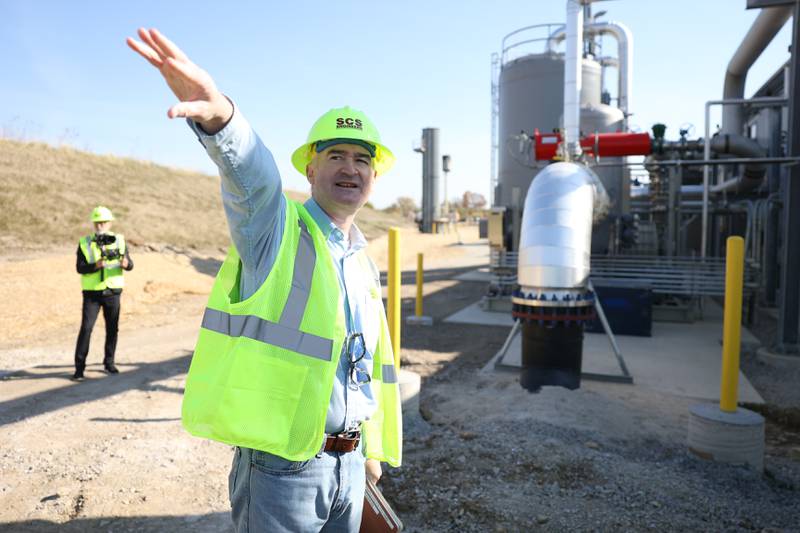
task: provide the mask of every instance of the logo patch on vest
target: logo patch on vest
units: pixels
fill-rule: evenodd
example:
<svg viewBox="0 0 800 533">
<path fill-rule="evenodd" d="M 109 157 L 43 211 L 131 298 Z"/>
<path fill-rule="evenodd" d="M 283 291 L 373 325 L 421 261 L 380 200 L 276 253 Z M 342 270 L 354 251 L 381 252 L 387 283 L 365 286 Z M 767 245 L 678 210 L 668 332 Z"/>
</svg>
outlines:
<svg viewBox="0 0 800 533">
<path fill-rule="evenodd" d="M 360 119 L 346 118 L 340 117 L 336 119 L 336 128 L 339 129 L 346 128 L 362 130 L 363 128 L 362 122 Z"/>
</svg>

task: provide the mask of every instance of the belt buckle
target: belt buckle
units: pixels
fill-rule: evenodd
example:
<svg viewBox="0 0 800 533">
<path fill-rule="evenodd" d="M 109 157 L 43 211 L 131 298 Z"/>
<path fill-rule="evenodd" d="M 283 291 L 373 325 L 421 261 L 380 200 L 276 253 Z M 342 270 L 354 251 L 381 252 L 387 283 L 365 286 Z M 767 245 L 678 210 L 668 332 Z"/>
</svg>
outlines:
<svg viewBox="0 0 800 533">
<path fill-rule="evenodd" d="M 353 449 L 350 451 L 354 451 L 358 449 L 360 444 L 360 431 L 356 430 L 358 431 L 355 431 L 351 432 L 352 436 L 352 440 L 354 441 Z"/>
<path fill-rule="evenodd" d="M 360 430 L 354 430 L 352 431 L 345 431 L 335 434 L 326 435 L 325 441 L 323 443 L 323 451 L 326 446 L 328 439 L 333 439 L 333 451 L 336 451 L 340 453 L 348 453 L 346 452 L 340 451 L 341 444 L 353 442 L 353 447 L 350 451 L 357 449 L 360 443 Z"/>
</svg>

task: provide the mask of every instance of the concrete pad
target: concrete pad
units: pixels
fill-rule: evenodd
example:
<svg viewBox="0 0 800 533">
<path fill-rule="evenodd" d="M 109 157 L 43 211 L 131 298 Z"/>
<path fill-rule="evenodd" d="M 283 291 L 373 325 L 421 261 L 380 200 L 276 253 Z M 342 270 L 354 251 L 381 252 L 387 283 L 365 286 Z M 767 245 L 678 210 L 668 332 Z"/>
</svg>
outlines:
<svg viewBox="0 0 800 533">
<path fill-rule="evenodd" d="M 712 300 L 708 299 L 704 301 L 703 318 L 704 321 L 716 321 L 722 324 L 724 316 L 724 308 Z M 760 342 L 744 325 L 741 330 L 741 344 L 742 348 L 756 349 L 761 346 Z M 722 329 L 720 328 L 718 339 L 721 346 L 722 338 Z"/>
<path fill-rule="evenodd" d="M 605 335 L 601 334 L 586 333 L 584 337 L 584 344 L 582 368 L 582 372 L 609 375 L 623 375 Z M 500 366 L 521 368 L 521 335 L 517 334 L 513 339 L 504 357 L 500 358 L 496 363 Z M 629 367 L 629 371 L 633 374 L 624 351 L 622 356 Z M 634 375 L 635 382 L 638 382 L 638 376 Z M 617 340 L 619 345 L 619 336 Z M 620 347 L 621 352 L 624 349 Z"/>
<path fill-rule="evenodd" d="M 510 313 L 487 312 L 480 307 L 479 302 L 475 302 L 444 319 L 444 322 L 473 324 L 499 326 L 506 326 L 510 328 L 513 324 L 513 319 Z"/>
<path fill-rule="evenodd" d="M 489 283 L 491 280 L 491 275 L 489 267 L 483 267 L 461 274 L 455 277 L 456 280 L 461 281 L 475 281 Z"/>
<path fill-rule="evenodd" d="M 704 319 L 691 324 L 654 322 L 652 337 L 615 336 L 627 367 L 634 379 L 634 386 L 689 398 L 713 401 L 718 401 L 719 396 L 721 369 L 721 345 L 722 323 L 721 314 L 710 308 Z M 621 371 L 605 334 L 585 333 L 582 371 L 610 375 L 621 375 Z M 513 323 L 510 314 L 485 312 L 476 303 L 467 307 L 445 319 L 445 322 L 457 322 L 511 327 Z M 497 353 L 498 365 L 515 368 L 521 365 L 521 337 L 517 335 L 502 358 Z M 738 393 L 738 400 L 744 402 L 763 403 L 763 399 L 740 371 Z M 746 328 L 742 328 L 742 339 L 745 339 Z M 747 331 L 749 338 L 755 338 Z"/>
</svg>

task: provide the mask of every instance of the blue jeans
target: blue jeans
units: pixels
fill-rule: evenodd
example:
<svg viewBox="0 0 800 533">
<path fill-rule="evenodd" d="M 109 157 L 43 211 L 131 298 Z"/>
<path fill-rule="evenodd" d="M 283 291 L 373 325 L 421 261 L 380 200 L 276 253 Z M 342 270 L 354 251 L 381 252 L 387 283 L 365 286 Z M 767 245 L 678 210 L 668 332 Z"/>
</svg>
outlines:
<svg viewBox="0 0 800 533">
<path fill-rule="evenodd" d="M 365 485 L 365 459 L 360 449 L 349 453 L 323 452 L 307 461 L 295 462 L 261 451 L 237 447 L 229 477 L 229 487 L 233 521 L 236 533 L 253 533 L 358 532 L 360 527 Z"/>
</svg>

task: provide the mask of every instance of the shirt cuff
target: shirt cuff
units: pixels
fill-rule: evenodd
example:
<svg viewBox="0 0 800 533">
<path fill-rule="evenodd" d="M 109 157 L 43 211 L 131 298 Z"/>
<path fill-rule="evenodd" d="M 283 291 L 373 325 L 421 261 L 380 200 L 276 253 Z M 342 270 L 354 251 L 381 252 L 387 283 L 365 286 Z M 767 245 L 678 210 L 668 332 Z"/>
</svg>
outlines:
<svg viewBox="0 0 800 533">
<path fill-rule="evenodd" d="M 223 129 L 213 135 L 207 134 L 196 122 L 191 119 L 186 119 L 187 123 L 197 137 L 199 142 L 207 149 L 214 147 L 218 147 L 229 143 L 239 136 L 239 132 L 248 131 L 249 125 L 238 109 L 234 102 L 226 96 L 233 107 L 233 113 L 230 119 Z"/>
</svg>

